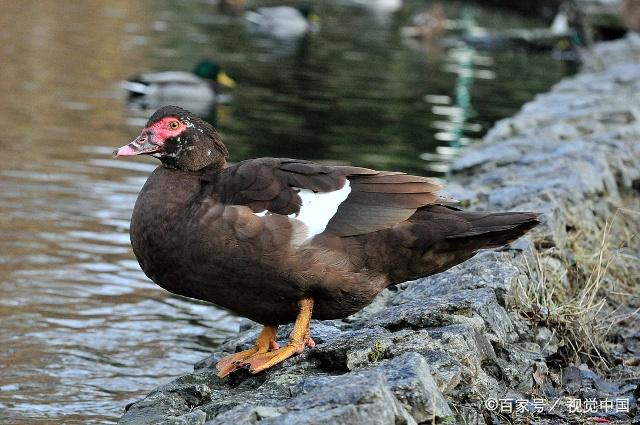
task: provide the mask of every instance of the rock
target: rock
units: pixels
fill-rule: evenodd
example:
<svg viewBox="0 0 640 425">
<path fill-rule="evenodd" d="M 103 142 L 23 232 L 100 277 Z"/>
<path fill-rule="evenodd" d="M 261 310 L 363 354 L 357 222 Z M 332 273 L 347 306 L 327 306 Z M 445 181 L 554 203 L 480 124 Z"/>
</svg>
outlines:
<svg viewBox="0 0 640 425">
<path fill-rule="evenodd" d="M 548 357 L 554 354 L 558 351 L 558 340 L 554 333 L 548 328 L 544 327 L 540 327 L 537 331 L 536 340 L 544 356 Z"/>
<path fill-rule="evenodd" d="M 497 362 L 503 379 L 508 382 L 509 388 L 522 393 L 530 393 L 534 385 L 533 375 L 535 362 L 544 361 L 544 357 L 538 345 L 530 342 L 523 342 L 519 343 L 515 343 L 503 348 L 500 354 L 497 358 Z"/>
<path fill-rule="evenodd" d="M 377 324 L 391 330 L 403 328 L 421 328 L 438 327 L 455 323 L 466 323 L 481 331 L 486 332 L 491 340 L 502 343 L 506 342 L 512 329 L 511 321 L 503 307 L 499 305 L 494 292 L 489 288 L 481 288 L 469 290 L 461 290 L 439 296 L 421 296 L 421 288 L 425 286 L 422 282 L 418 282 L 399 295 L 392 305 L 385 310 L 371 317 Z"/>
<path fill-rule="evenodd" d="M 408 353 L 393 359 L 383 362 L 377 369 L 383 372 L 392 391 L 396 397 L 416 422 L 424 422 L 432 418 L 443 418 L 453 416 L 452 411 L 434 381 L 425 358 L 415 353 Z"/>
<path fill-rule="evenodd" d="M 201 425 L 205 424 L 206 418 L 206 413 L 200 410 L 195 410 L 191 412 L 178 417 L 166 419 L 157 425 Z"/>
<path fill-rule="evenodd" d="M 444 394 L 457 394 L 460 398 L 469 399 L 483 399 L 489 395 L 491 386 L 490 379 L 485 370 L 485 366 L 495 363 L 496 355 L 487 335 L 467 325 L 457 324 L 443 327 L 425 330 L 431 341 L 425 349 L 414 344 L 413 350 L 424 355 L 434 371 L 434 377 Z M 408 347 L 406 343 L 393 348 L 397 350 Z"/>
<path fill-rule="evenodd" d="M 382 327 L 375 326 L 349 331 L 343 332 L 340 336 L 324 344 L 318 344 L 317 349 L 308 354 L 313 358 L 319 360 L 319 366 L 325 370 L 340 371 L 356 370 L 380 359 L 384 356 L 384 350 L 391 345 L 390 332 Z M 374 353 L 377 349 L 378 354 Z"/>
<path fill-rule="evenodd" d="M 252 424 L 270 419 L 271 418 L 278 418 L 288 411 L 283 407 L 257 406 L 241 406 L 225 412 L 221 414 L 211 421 L 206 422 L 207 425 L 243 424 Z"/>
<path fill-rule="evenodd" d="M 266 424 L 285 424 L 289 425 L 309 423 L 310 413 L 313 417 L 313 423 L 322 424 L 350 424 L 361 423 L 384 424 L 417 424 L 396 398 L 383 374 L 376 370 L 363 373 L 358 373 L 329 378 L 307 379 L 298 396 L 285 403 L 286 414 L 261 421 Z"/>
<path fill-rule="evenodd" d="M 508 254 L 492 251 L 487 251 L 479 254 L 475 257 L 460 265 L 454 267 L 442 273 L 412 282 L 408 287 L 394 298 L 394 303 L 399 304 L 417 297 L 421 299 L 453 293 L 463 289 L 475 289 L 487 287 L 492 288 L 498 297 L 502 298 L 511 288 L 520 273 L 519 269 L 507 260 Z"/>
<path fill-rule="evenodd" d="M 172 419 L 187 413 L 191 410 L 185 400 L 175 393 L 166 393 L 158 391 L 152 393 L 144 399 L 130 406 L 124 415 L 117 423 L 121 425 L 148 425 L 161 423 L 162 421 Z"/>
</svg>

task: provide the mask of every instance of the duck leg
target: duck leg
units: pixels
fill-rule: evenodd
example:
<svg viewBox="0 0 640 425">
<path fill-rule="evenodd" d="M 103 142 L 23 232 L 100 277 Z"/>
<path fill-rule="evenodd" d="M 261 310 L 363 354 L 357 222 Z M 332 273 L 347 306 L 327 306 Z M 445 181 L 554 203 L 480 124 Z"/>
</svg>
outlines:
<svg viewBox="0 0 640 425">
<path fill-rule="evenodd" d="M 302 353 L 306 345 L 311 348 L 316 345 L 309 335 L 309 327 L 313 306 L 313 298 L 303 298 L 298 303 L 299 311 L 292 331 L 289 337 L 287 344 L 283 347 L 272 351 L 257 353 L 240 361 L 238 366 L 248 368 L 251 373 L 257 373 L 273 366 L 296 354 Z"/>
<path fill-rule="evenodd" d="M 239 368 L 239 364 L 246 359 L 257 354 L 266 353 L 272 349 L 276 351 L 279 347 L 275 339 L 278 326 L 263 326 L 262 330 L 255 343 L 254 347 L 237 353 L 226 356 L 218 361 L 215 368 L 218 370 L 218 375 L 221 379 Z"/>
</svg>

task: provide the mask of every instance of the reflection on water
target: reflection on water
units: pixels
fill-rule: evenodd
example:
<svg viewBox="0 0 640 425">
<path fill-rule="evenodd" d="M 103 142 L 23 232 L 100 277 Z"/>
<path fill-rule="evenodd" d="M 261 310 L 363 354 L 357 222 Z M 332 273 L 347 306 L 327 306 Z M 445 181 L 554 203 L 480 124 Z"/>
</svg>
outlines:
<svg viewBox="0 0 640 425">
<path fill-rule="evenodd" d="M 427 159 L 441 161 L 451 141 L 477 139 L 495 120 L 511 114 L 519 105 L 563 76 L 564 66 L 543 56 L 478 53 L 458 48 L 425 48 L 403 40 L 398 30 L 424 2 L 408 2 L 401 12 L 384 20 L 368 11 L 328 1 L 321 3 L 322 28 L 300 44 L 284 44 L 251 38 L 238 16 L 220 14 L 211 2 L 96 0 L 84 2 L 11 2 L 4 4 L 0 20 L 0 236 L 0 414 L 3 423 L 34 422 L 96 423 L 115 420 L 128 402 L 186 370 L 237 328 L 236 318 L 211 306 L 171 296 L 146 280 L 132 255 L 128 239 L 129 216 L 138 191 L 154 164 L 152 160 L 113 161 L 109 152 L 134 136 L 138 129 L 128 125 L 117 84 L 122 78 L 151 69 L 189 69 L 202 57 L 216 57 L 238 82 L 231 102 L 216 109 L 214 117 L 235 159 L 257 156 L 289 156 L 429 174 Z M 460 93 L 455 84 L 471 76 L 465 87 L 469 109 L 461 115 Z M 497 12 L 478 10 L 474 18 L 485 25 L 495 19 Z M 500 22 L 510 27 L 526 24 L 508 16 L 500 15 Z M 447 2 L 446 15 L 456 19 L 461 6 Z"/>
</svg>

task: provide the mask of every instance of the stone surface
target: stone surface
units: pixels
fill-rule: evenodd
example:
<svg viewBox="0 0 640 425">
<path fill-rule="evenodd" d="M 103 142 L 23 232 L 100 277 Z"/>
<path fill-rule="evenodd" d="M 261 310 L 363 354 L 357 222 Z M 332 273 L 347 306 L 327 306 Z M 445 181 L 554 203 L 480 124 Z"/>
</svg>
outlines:
<svg viewBox="0 0 640 425">
<path fill-rule="evenodd" d="M 544 360 L 558 351 L 558 342 L 548 328 L 530 329 L 526 322 L 508 311 L 508 300 L 520 279 L 527 279 L 518 268 L 534 248 L 526 238 L 503 250 L 482 253 L 471 260 L 448 271 L 386 290 L 366 309 L 347 319 L 312 323 L 312 334 L 318 346 L 255 377 L 242 370 L 224 381 L 217 378 L 212 367 L 221 356 L 250 347 L 260 329 L 248 325 L 216 353 L 198 363 L 195 371 L 159 388 L 127 409 L 119 424 L 355 424 L 396 424 L 437 423 L 498 423 L 496 417 L 483 408 L 486 398 L 519 395 L 526 397 L 538 389 L 550 397 L 552 391 L 545 381 L 548 370 Z M 550 92 L 539 96 L 514 117 L 497 123 L 481 143 L 467 148 L 453 165 L 449 193 L 464 200 L 468 208 L 489 210 L 518 209 L 545 212 L 545 224 L 539 231 L 541 240 L 552 243 L 566 231 L 561 209 L 569 203 L 590 221 L 609 208 L 606 200 L 617 199 L 621 191 L 640 185 L 640 36 L 634 35 L 620 41 L 597 45 L 587 61 L 586 71 L 558 83 Z M 640 390 L 607 383 L 586 369 L 568 368 L 563 382 L 582 396 L 629 394 Z M 291 326 L 282 328 L 277 336 L 284 341 Z M 559 416 L 554 423 L 571 423 Z"/>
</svg>

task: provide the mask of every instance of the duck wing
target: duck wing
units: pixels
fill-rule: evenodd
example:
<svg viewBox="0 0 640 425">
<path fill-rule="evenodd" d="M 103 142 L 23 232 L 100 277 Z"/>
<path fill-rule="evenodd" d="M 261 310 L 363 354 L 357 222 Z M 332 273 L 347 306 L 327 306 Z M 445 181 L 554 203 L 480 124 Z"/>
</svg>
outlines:
<svg viewBox="0 0 640 425">
<path fill-rule="evenodd" d="M 377 171 L 365 168 L 346 166 L 328 166 L 302 160 L 278 158 L 261 158 L 241 162 L 224 170 L 215 180 L 215 190 L 221 202 L 228 205 L 245 205 L 258 214 L 277 214 L 303 221 L 313 235 L 323 233 L 338 236 L 351 236 L 369 233 L 388 228 L 408 219 L 422 206 L 436 203 L 441 199 L 433 193 L 441 187 L 425 178 L 396 172 Z"/>
</svg>

